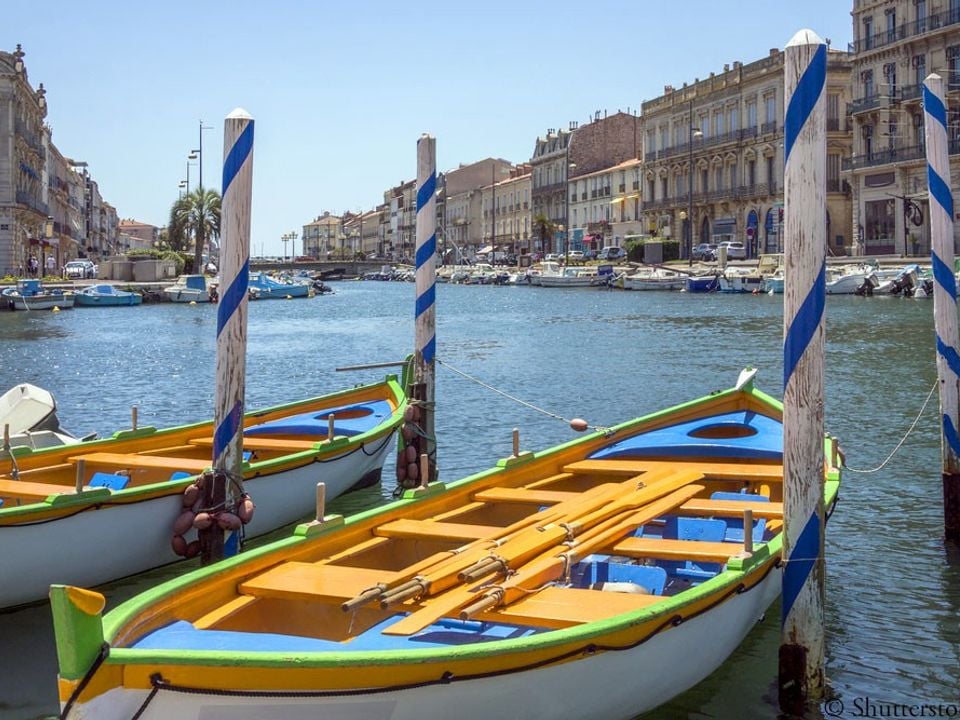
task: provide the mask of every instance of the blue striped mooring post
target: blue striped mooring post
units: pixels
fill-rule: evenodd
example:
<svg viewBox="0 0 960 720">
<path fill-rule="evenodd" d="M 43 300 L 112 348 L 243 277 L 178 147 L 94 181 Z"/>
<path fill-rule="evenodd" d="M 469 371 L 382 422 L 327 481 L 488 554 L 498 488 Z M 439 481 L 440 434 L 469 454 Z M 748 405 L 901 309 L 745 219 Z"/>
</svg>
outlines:
<svg viewBox="0 0 960 720">
<path fill-rule="evenodd" d="M 435 399 L 435 365 L 436 343 L 435 325 L 436 241 L 436 139 L 424 133 L 417 142 L 417 180 L 415 276 L 416 307 L 415 324 L 415 381 L 420 387 L 420 425 L 425 436 L 420 447 L 421 454 L 427 454 L 429 461 L 429 482 L 437 478 L 434 405 Z"/>
<path fill-rule="evenodd" d="M 826 81 L 827 45 L 811 30 L 800 30 L 785 47 L 785 96 L 787 104 L 784 128 L 785 190 L 784 379 L 783 424 L 784 428 L 783 469 L 784 530 L 782 596 L 782 631 L 779 655 L 779 705 L 784 712 L 801 715 L 808 702 L 820 698 L 823 691 L 824 626 L 824 572 L 823 549 L 824 513 L 824 334 L 826 217 L 826 134 L 824 90 Z"/>
<path fill-rule="evenodd" d="M 954 270 L 954 211 L 947 138 L 947 126 L 942 77 L 932 73 L 924 80 L 923 93 L 930 221 L 932 266 L 934 277 L 934 312 L 940 404 L 942 423 L 942 468 L 945 538 L 955 542 L 960 541 L 960 438 L 958 434 L 958 400 L 960 396 L 960 355 L 958 349 L 957 292 Z"/>
<path fill-rule="evenodd" d="M 239 500 L 242 472 L 244 399 L 251 214 L 254 121 L 246 111 L 237 108 L 227 116 L 224 122 L 224 153 L 222 191 L 220 268 L 221 284 L 217 321 L 216 385 L 215 399 L 213 451 L 214 483 L 207 506 L 215 508 L 234 507 Z M 204 563 L 216 561 L 226 554 L 234 554 L 237 544 L 235 531 L 224 552 L 224 531 L 215 523 L 207 530 L 201 531 L 201 558 Z"/>
</svg>

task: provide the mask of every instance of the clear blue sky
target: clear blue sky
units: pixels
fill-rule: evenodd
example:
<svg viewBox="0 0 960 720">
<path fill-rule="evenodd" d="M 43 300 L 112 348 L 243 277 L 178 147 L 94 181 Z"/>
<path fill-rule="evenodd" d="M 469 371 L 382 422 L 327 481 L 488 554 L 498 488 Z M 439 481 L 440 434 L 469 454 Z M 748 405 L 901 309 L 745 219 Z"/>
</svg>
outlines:
<svg viewBox="0 0 960 720">
<path fill-rule="evenodd" d="M 197 146 L 199 118 L 215 128 L 204 134 L 204 184 L 219 189 L 224 116 L 239 105 L 256 118 L 252 252 L 281 253 L 280 236 L 322 213 L 374 207 L 388 187 L 415 176 L 416 140 L 423 131 L 436 135 L 440 171 L 493 155 L 517 162 L 529 159 L 536 135 L 574 120 L 585 122 L 594 110 L 632 109 L 661 94 L 664 84 L 679 85 L 721 70 L 725 63 L 756 60 L 786 43 L 799 28 L 809 27 L 843 50 L 851 38 L 851 0 L 735 0 L 544 2 L 419 2 L 202 1 L 124 2 L 54 0 L 41 6 L 23 1 L 4 4 L 0 46 L 8 52 L 22 42 L 31 84 L 45 83 L 55 144 L 68 156 L 87 161 L 104 197 L 124 216 L 163 226 L 186 170 L 186 155 Z"/>
</svg>

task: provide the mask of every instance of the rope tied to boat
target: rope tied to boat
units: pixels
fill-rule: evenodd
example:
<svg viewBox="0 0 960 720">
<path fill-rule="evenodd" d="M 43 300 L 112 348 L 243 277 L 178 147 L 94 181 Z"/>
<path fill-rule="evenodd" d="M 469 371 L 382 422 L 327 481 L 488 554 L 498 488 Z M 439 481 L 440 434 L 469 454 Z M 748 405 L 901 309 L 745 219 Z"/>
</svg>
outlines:
<svg viewBox="0 0 960 720">
<path fill-rule="evenodd" d="M 572 426 L 573 423 L 579 419 L 574 418 L 568 419 L 561 415 L 540 407 L 510 394 L 505 391 L 488 384 L 436 357 L 435 362 L 463 378 L 532 410 Z M 606 434 L 612 434 L 612 430 L 606 426 L 592 425 L 587 425 L 586 429 L 590 429 L 597 432 L 602 432 Z"/>
<path fill-rule="evenodd" d="M 844 463 L 844 469 L 849 472 L 860 474 L 871 474 L 879 471 L 885 467 L 900 449 L 906 441 L 908 437 L 912 434 L 924 413 L 939 384 L 939 380 L 936 380 L 926 398 L 919 412 L 906 432 L 887 457 L 879 466 L 871 469 L 860 469 L 852 468 Z"/>
</svg>

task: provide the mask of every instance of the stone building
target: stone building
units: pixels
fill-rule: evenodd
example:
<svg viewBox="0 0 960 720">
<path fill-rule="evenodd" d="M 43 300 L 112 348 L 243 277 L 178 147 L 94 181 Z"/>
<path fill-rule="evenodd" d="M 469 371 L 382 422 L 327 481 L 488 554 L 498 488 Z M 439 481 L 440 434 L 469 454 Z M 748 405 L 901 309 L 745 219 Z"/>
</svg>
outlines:
<svg viewBox="0 0 960 720">
<path fill-rule="evenodd" d="M 929 73 L 937 73 L 944 79 L 948 119 L 948 136 L 952 182 L 956 190 L 960 169 L 960 0 L 853 0 L 853 41 L 851 45 L 853 100 L 849 108 L 853 123 L 853 156 L 846 161 L 843 168 L 853 192 L 853 221 L 857 250 L 862 254 L 930 254 L 930 239 L 922 97 L 922 83 Z"/>
<path fill-rule="evenodd" d="M 402 182 L 398 185 L 384 192 L 383 198 L 387 211 L 381 214 L 380 221 L 379 235 L 382 239 L 384 257 L 413 263 L 415 247 L 416 197 L 416 179 Z"/>
<path fill-rule="evenodd" d="M 483 219 L 484 195 L 492 195 L 491 184 L 511 177 L 513 166 L 508 160 L 490 157 L 470 164 L 464 164 L 443 174 L 442 193 L 438 199 L 438 226 L 444 230 L 440 234 L 444 244 L 442 255 L 444 262 L 456 264 L 465 257 L 471 257 L 487 242 L 486 237 L 490 235 L 489 218 Z"/>
<path fill-rule="evenodd" d="M 532 187 L 530 164 L 522 164 L 509 170 L 509 177 L 481 188 L 482 201 L 481 206 L 484 248 L 480 250 L 509 252 L 520 255 L 536 249 L 533 236 L 531 206 L 530 200 Z"/>
<path fill-rule="evenodd" d="M 576 123 L 571 123 L 569 131 L 549 129 L 545 137 L 538 137 L 530 160 L 531 170 L 531 194 L 533 223 L 541 215 L 556 226 L 558 230 L 552 239 L 546 239 L 546 247 L 540 248 L 544 253 L 553 252 L 563 240 L 565 230 L 558 229 L 566 225 L 567 206 L 566 199 L 569 168 L 569 142 Z"/>
<path fill-rule="evenodd" d="M 333 215 L 329 212 L 324 212 L 322 216 L 318 216 L 315 220 L 302 226 L 302 242 L 304 255 L 322 259 L 326 257 L 327 253 L 339 248 L 340 239 L 344 236 L 342 219 L 338 216 Z"/>
<path fill-rule="evenodd" d="M 347 246 L 353 254 L 360 253 L 367 255 L 378 255 L 378 229 L 380 222 L 380 214 L 375 209 L 353 213 L 349 212 L 343 214 L 343 232 L 346 238 Z"/>
<path fill-rule="evenodd" d="M 724 67 L 723 72 L 677 89 L 667 85 L 663 95 L 643 104 L 644 131 L 643 213 L 647 234 L 671 236 L 681 240 L 681 255 L 685 257 L 692 243 L 731 240 L 745 242 L 749 256 L 782 250 L 784 71 L 784 53 L 775 48 L 764 58 L 745 65 L 738 61 Z M 850 66 L 848 53 L 829 50 L 826 95 L 827 126 L 827 225 L 828 253 L 845 254 L 852 245 L 850 192 L 840 177 L 841 160 L 850 156 L 851 138 L 845 112 L 849 92 Z"/>
<path fill-rule="evenodd" d="M 155 246 L 159 236 L 159 227 L 131 219 L 121 219 L 118 224 L 118 245 L 121 252 L 129 250 L 151 249 Z"/>
<path fill-rule="evenodd" d="M 581 174 L 579 163 L 575 169 L 577 174 L 569 181 L 570 204 L 571 250 L 598 250 L 606 246 L 623 247 L 626 237 L 643 234 L 643 225 L 641 218 L 641 193 L 642 161 L 633 157 L 616 165 Z"/>
</svg>

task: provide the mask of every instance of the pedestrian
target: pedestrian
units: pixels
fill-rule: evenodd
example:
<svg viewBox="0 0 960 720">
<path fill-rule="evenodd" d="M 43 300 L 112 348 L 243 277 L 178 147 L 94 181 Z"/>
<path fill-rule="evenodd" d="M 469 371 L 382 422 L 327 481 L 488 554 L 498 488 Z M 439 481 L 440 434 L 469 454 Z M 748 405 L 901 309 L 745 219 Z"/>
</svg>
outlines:
<svg viewBox="0 0 960 720">
<path fill-rule="evenodd" d="M 38 269 L 38 263 L 37 259 L 35 255 L 31 254 L 28 260 L 28 270 L 30 277 L 36 277 Z"/>
<path fill-rule="evenodd" d="M 55 275 L 56 265 L 56 260 L 53 255 L 49 255 L 46 260 L 46 275 L 51 276 Z"/>
</svg>

